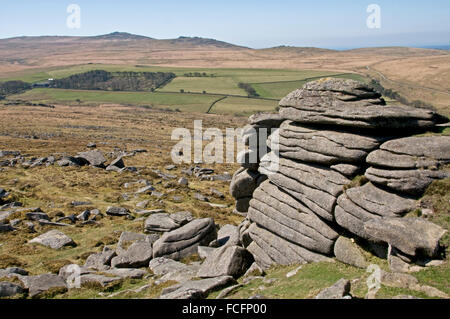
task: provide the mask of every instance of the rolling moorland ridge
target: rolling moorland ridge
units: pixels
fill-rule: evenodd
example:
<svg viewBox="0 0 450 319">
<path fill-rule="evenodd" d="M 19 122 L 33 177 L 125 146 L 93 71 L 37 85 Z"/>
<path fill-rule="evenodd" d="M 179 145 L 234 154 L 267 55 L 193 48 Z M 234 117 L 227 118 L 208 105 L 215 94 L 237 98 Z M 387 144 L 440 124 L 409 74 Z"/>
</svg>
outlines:
<svg viewBox="0 0 450 319">
<path fill-rule="evenodd" d="M 382 48 L 339 51 L 310 48 L 280 47 L 256 50 L 209 39 L 182 37 L 165 41 L 118 32 L 97 37 L 24 37 L 0 40 L 0 117 L 9 120 L 0 122 L 0 295 L 7 298 L 413 298 L 448 298 L 450 293 L 448 256 L 450 211 L 448 129 L 449 59 L 448 51 L 410 48 Z M 247 162 L 253 150 L 250 144 L 241 164 L 172 163 L 171 151 L 176 142 L 170 138 L 174 128 L 193 129 L 194 120 L 203 120 L 203 128 L 244 128 L 243 140 L 248 142 L 253 132 L 248 129 L 279 128 L 280 170 L 273 175 L 270 169 L 275 154 L 257 154 L 258 163 Z M 368 265 L 379 266 L 381 286 L 375 292 L 366 284 L 374 273 L 367 272 Z M 81 289 L 68 286 L 73 267 L 81 271 Z"/>
</svg>

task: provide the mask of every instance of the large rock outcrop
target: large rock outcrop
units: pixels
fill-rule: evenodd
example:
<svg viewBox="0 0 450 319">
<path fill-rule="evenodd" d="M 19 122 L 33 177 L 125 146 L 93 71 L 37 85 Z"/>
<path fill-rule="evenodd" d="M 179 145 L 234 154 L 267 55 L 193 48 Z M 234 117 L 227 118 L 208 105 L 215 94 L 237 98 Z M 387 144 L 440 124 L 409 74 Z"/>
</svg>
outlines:
<svg viewBox="0 0 450 319">
<path fill-rule="evenodd" d="M 352 234 L 374 246 L 394 248 L 408 256 L 410 261 L 438 257 L 439 241 L 446 231 L 428 221 L 404 218 L 418 207 L 417 201 L 432 181 L 450 177 L 447 165 L 450 161 L 450 136 L 412 136 L 432 128 L 447 119 L 433 111 L 401 105 L 387 106 L 381 95 L 365 84 L 353 80 L 335 79 L 324 79 L 308 83 L 302 88 L 291 93 L 280 101 L 279 115 L 256 115 L 249 118 L 250 125 L 244 129 L 244 140 L 251 150 L 257 152 L 258 166 L 241 168 L 236 173 L 231 186 L 231 193 L 237 200 L 237 206 L 242 206 L 239 201 L 244 198 L 248 212 L 246 219 L 239 228 L 241 244 L 251 253 L 259 266 L 266 268 L 274 264 L 304 263 L 328 260 L 337 253 L 341 259 L 349 259 L 342 244 L 335 248 L 335 243 L 339 236 Z M 269 127 L 276 128 L 264 143 L 254 128 Z M 259 149 L 251 149 L 252 139 L 265 148 L 265 153 Z M 358 174 L 359 183 L 351 182 Z M 358 266 L 364 266 L 363 260 L 358 260 Z"/>
</svg>

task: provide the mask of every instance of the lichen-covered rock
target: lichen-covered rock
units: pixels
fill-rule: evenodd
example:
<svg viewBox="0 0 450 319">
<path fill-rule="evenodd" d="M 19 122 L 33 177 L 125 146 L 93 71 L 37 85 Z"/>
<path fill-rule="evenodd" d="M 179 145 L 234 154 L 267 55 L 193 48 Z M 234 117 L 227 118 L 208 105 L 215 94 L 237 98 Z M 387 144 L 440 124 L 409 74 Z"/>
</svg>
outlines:
<svg viewBox="0 0 450 319">
<path fill-rule="evenodd" d="M 153 244 L 153 257 L 165 257 L 177 260 L 188 256 L 197 252 L 197 247 L 200 245 L 208 245 L 212 240 L 216 239 L 217 234 L 216 232 L 214 220 L 210 218 L 206 218 L 202 219 L 196 219 L 177 229 L 166 233 Z"/>
<path fill-rule="evenodd" d="M 381 218 L 367 221 L 364 225 L 365 231 L 371 236 L 387 243 L 391 245 L 407 255 L 419 257 L 435 257 L 439 248 L 439 241 L 447 231 L 441 227 L 424 219 L 418 218 Z"/>
<path fill-rule="evenodd" d="M 208 256 L 201 266 L 197 274 L 201 278 L 206 278 L 224 276 L 230 276 L 237 278 L 244 274 L 245 272 L 254 261 L 253 256 L 244 248 L 237 246 L 227 245 L 217 249 Z"/>
<path fill-rule="evenodd" d="M 370 153 L 366 162 L 374 166 L 392 169 L 414 169 L 432 167 L 438 167 L 443 164 L 450 163 L 450 136 L 424 136 L 420 137 L 410 137 L 392 140 L 381 145 L 379 150 Z"/>
<path fill-rule="evenodd" d="M 311 124 L 332 125 L 348 127 L 374 129 L 410 129 L 429 128 L 444 120 L 433 111 L 415 108 L 402 105 L 396 106 L 386 106 L 384 100 L 374 91 L 363 83 L 352 80 L 336 79 L 322 79 L 317 81 L 307 83 L 304 87 L 289 94 L 280 101 L 280 114 L 282 118 L 302 123 Z"/>
<path fill-rule="evenodd" d="M 69 237 L 63 233 L 57 230 L 51 230 L 29 241 L 29 243 L 37 243 L 49 247 L 53 249 L 60 249 L 65 246 L 74 246 L 75 244 L 73 240 Z"/>
<path fill-rule="evenodd" d="M 285 121 L 281 126 L 279 130 L 279 152 L 282 157 L 308 162 L 330 165 L 341 163 L 356 163 L 363 162 L 369 153 L 380 145 L 384 138 L 377 137 L 371 137 L 349 132 L 342 130 L 328 130 L 311 127 L 290 121 Z"/>
</svg>

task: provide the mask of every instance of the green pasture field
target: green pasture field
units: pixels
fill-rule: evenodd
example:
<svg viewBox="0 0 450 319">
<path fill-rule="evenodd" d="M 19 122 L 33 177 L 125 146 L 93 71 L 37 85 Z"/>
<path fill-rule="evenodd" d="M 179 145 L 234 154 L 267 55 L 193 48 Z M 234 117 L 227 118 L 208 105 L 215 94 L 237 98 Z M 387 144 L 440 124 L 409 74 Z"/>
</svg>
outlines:
<svg viewBox="0 0 450 319">
<path fill-rule="evenodd" d="M 148 72 L 173 72 L 178 76 L 165 86 L 153 92 L 116 92 L 81 90 L 49 89 L 37 88 L 22 94 L 7 97 L 11 100 L 17 99 L 48 104 L 91 104 L 110 103 L 176 109 L 188 112 L 206 112 L 222 114 L 240 114 L 245 115 L 260 111 L 274 111 L 280 99 L 292 91 L 302 87 L 306 82 L 328 76 L 350 78 L 358 80 L 365 80 L 362 76 L 355 74 L 343 74 L 336 72 L 308 70 L 243 69 L 182 68 L 178 67 L 167 67 L 128 65 L 87 64 L 30 71 L 18 73 L 14 77 L 4 78 L 0 77 L 0 81 L 13 80 L 20 80 L 32 83 L 36 83 L 52 78 L 57 79 L 91 70 Z M 259 93 L 259 98 L 248 98 L 246 91 L 238 87 L 240 82 L 248 83 Z M 185 75 L 196 72 L 207 76 L 195 77 Z M 212 103 L 223 97 L 227 97 L 211 107 Z"/>
</svg>

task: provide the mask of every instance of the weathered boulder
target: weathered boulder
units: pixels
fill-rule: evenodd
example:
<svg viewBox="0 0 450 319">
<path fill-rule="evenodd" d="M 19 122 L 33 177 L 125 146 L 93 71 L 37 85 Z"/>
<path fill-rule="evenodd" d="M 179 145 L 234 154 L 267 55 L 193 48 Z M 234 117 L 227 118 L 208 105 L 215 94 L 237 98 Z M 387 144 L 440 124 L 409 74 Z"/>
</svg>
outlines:
<svg viewBox="0 0 450 319">
<path fill-rule="evenodd" d="M 380 149 L 370 153 L 367 159 L 367 163 L 376 166 L 390 168 L 407 169 L 411 169 L 433 167 L 438 167 L 443 164 L 450 163 L 450 136 L 423 136 L 421 137 L 410 137 L 392 140 L 381 145 Z"/>
<path fill-rule="evenodd" d="M 17 275 L 28 276 L 28 271 L 25 270 L 21 268 L 15 267 L 11 267 L 4 269 L 0 269 L 0 278 L 4 277 L 8 277 L 11 275 Z"/>
<path fill-rule="evenodd" d="M 325 289 L 318 294 L 315 298 L 316 299 L 343 299 L 344 297 L 349 295 L 351 286 L 350 281 L 343 278 L 344 279 L 341 279 L 332 286 Z"/>
<path fill-rule="evenodd" d="M 135 242 L 124 252 L 111 259 L 111 266 L 118 268 L 137 268 L 147 266 L 149 262 L 153 255 L 152 244 L 145 242 Z"/>
<path fill-rule="evenodd" d="M 153 244 L 159 237 L 160 236 L 156 234 L 152 234 L 148 235 L 124 231 L 126 232 L 122 232 L 116 247 L 116 252 L 117 254 L 121 254 L 125 252 L 133 243 L 138 242 L 146 242 L 150 244 Z"/>
<path fill-rule="evenodd" d="M 356 176 L 361 169 L 360 166 L 356 165 L 348 164 L 338 164 L 330 166 L 330 168 L 338 172 L 347 177 L 352 177 Z"/>
<path fill-rule="evenodd" d="M 251 171 L 247 169 L 242 168 L 235 173 L 230 184 L 230 195 L 237 199 L 248 197 L 251 197 L 253 193 L 257 186 L 257 180 L 259 176 L 259 173 Z"/>
<path fill-rule="evenodd" d="M 250 116 L 248 120 L 249 124 L 270 127 L 279 127 L 280 125 L 284 120 L 279 114 L 280 113 L 263 113 L 259 112 Z"/>
<path fill-rule="evenodd" d="M 429 128 L 442 121 L 441 117 L 433 111 L 415 108 L 402 105 L 396 106 L 385 106 L 385 101 L 374 91 L 363 83 L 352 80 L 338 79 L 323 79 L 307 83 L 304 87 L 289 94 L 280 101 L 280 114 L 282 118 L 302 123 L 335 125 L 359 128 L 378 129 L 408 129 Z"/>
<path fill-rule="evenodd" d="M 268 176 L 270 181 L 288 193 L 304 206 L 303 211 L 312 212 L 326 220 L 333 221 L 333 213 L 337 198 L 343 191 L 343 187 L 351 181 L 341 174 L 328 168 L 308 165 L 281 158 L 276 158 L 273 153 L 269 153 L 266 157 L 262 159 L 259 171 Z"/>
<path fill-rule="evenodd" d="M 250 204 L 250 200 L 253 198 L 251 197 L 243 197 L 245 198 L 240 198 L 236 200 L 235 211 L 235 213 L 240 214 L 246 214 L 248 211 Z"/>
<path fill-rule="evenodd" d="M 330 261 L 330 259 L 325 256 L 308 250 L 298 245 L 292 243 L 260 227 L 253 223 L 249 229 L 249 234 L 252 240 L 247 249 L 253 256 L 257 264 L 264 269 L 270 268 L 270 266 L 278 264 L 279 265 L 304 264 L 309 262 Z"/>
<path fill-rule="evenodd" d="M 145 231 L 150 232 L 168 232 L 178 228 L 184 225 L 193 219 L 192 215 L 188 211 L 187 214 L 183 214 L 183 212 L 181 213 L 170 214 L 166 213 L 158 213 L 150 215 L 146 220 L 144 225 Z"/>
<path fill-rule="evenodd" d="M 407 255 L 419 257 L 435 257 L 439 248 L 439 241 L 447 231 L 441 227 L 437 225 L 420 218 L 381 218 L 367 221 L 364 225 L 365 231 L 371 236 L 387 243 L 391 245 Z"/>
<path fill-rule="evenodd" d="M 365 258 L 356 245 L 349 239 L 345 237 L 340 236 L 337 240 L 334 247 L 334 252 L 336 259 L 344 263 L 357 267 L 366 269 L 367 265 Z"/>
<path fill-rule="evenodd" d="M 163 299 L 197 299 L 206 297 L 210 293 L 214 291 L 235 283 L 235 280 L 230 276 L 223 276 L 221 277 L 210 278 L 199 280 L 193 280 L 185 282 L 185 283 L 166 288 L 162 292 L 160 298 Z"/>
<path fill-rule="evenodd" d="M 351 201 L 360 207 L 373 214 L 384 217 L 396 217 L 401 216 L 415 209 L 416 201 L 412 199 L 394 194 L 381 189 L 375 186 L 371 183 L 368 183 L 360 187 L 351 188 L 346 191 L 346 194 Z"/>
<path fill-rule="evenodd" d="M 60 249 L 65 246 L 74 246 L 75 242 L 69 237 L 63 233 L 57 230 L 51 230 L 29 241 L 29 243 L 37 243 L 49 247 L 53 249 Z"/>
<path fill-rule="evenodd" d="M 93 151 L 82 152 L 78 153 L 77 157 L 86 160 L 89 164 L 89 165 L 97 167 L 103 167 L 107 160 L 106 159 L 103 154 L 100 150 L 91 150 Z"/>
<path fill-rule="evenodd" d="M 212 240 L 216 239 L 217 234 L 216 232 L 214 220 L 210 218 L 206 218 L 202 219 L 196 219 L 177 229 L 166 233 L 153 244 L 153 257 L 165 257 L 177 260 L 193 254 L 197 252 L 197 247 L 200 245 L 208 245 Z"/>
<path fill-rule="evenodd" d="M 218 242 L 220 246 L 225 245 L 239 245 L 239 231 L 238 227 L 233 225 L 228 224 L 221 227 L 220 228 L 217 233 L 217 242 Z"/>
<path fill-rule="evenodd" d="M 195 264 L 188 265 L 174 260 L 162 257 L 157 257 L 159 258 L 152 259 L 149 264 L 149 268 L 155 275 L 161 277 L 156 281 L 159 283 L 170 281 L 176 281 L 182 283 L 190 280 L 196 277 L 198 270 L 200 266 Z"/>
<path fill-rule="evenodd" d="M 64 156 L 61 160 L 57 161 L 57 164 L 62 167 L 69 166 L 82 166 L 89 165 L 89 161 L 81 157 Z"/>
<path fill-rule="evenodd" d="M 9 282 L 4 281 L 0 282 L 0 298 L 5 297 L 10 297 L 14 296 L 18 294 L 22 294 L 26 292 L 24 288 L 16 284 Z"/>
<path fill-rule="evenodd" d="M 0 200 L 3 198 L 7 197 L 8 195 L 9 197 L 9 193 L 5 190 L 2 188 L 0 188 Z"/>
<path fill-rule="evenodd" d="M 36 298 L 40 297 L 45 293 L 62 293 L 67 291 L 67 286 L 63 278 L 57 275 L 53 274 L 41 274 L 43 275 L 31 276 L 24 276 L 18 277 L 19 279 L 29 291 L 28 295 L 32 298 Z"/>
<path fill-rule="evenodd" d="M 197 274 L 201 278 L 206 278 L 224 276 L 230 276 L 237 278 L 244 274 L 245 272 L 254 261 L 253 256 L 244 248 L 237 246 L 228 245 L 217 249 L 208 256 L 201 266 Z"/>
<path fill-rule="evenodd" d="M 284 121 L 279 130 L 279 152 L 282 157 L 308 162 L 330 165 L 346 163 L 356 163 L 363 162 L 367 155 L 373 150 L 379 146 L 384 139 L 379 137 L 372 137 L 344 131 L 345 130 L 328 130 L 316 128 L 289 121 Z"/>
<path fill-rule="evenodd" d="M 111 171 L 118 171 L 123 168 L 125 167 L 125 162 L 124 164 L 123 158 L 124 157 L 120 156 L 113 161 L 107 166 L 106 170 Z"/>
<path fill-rule="evenodd" d="M 445 171 L 441 171 L 421 169 L 396 170 L 373 168 L 375 167 L 371 167 L 366 170 L 365 175 L 367 179 L 376 184 L 384 186 L 394 191 L 412 195 L 421 195 L 434 180 L 444 179 L 450 177 L 450 172 Z"/>
<path fill-rule="evenodd" d="M 315 214 L 302 209 L 303 207 L 296 199 L 285 193 L 275 186 L 266 181 L 255 191 L 253 199 L 251 201 L 248 216 L 250 220 L 280 237 L 313 251 L 324 254 L 328 254 L 332 253 L 334 242 L 337 238 L 338 234 Z"/>
<path fill-rule="evenodd" d="M 85 274 L 85 275 L 80 276 L 81 286 L 88 284 L 96 284 L 101 286 L 102 287 L 106 287 L 112 285 L 118 284 L 122 281 L 122 277 L 113 277 L 97 274 Z"/>
<path fill-rule="evenodd" d="M 106 214 L 112 216 L 126 216 L 130 214 L 129 210 L 127 208 L 119 207 L 108 207 L 106 211 Z"/>
<path fill-rule="evenodd" d="M 105 247 L 101 253 L 99 253 L 91 254 L 87 259 L 84 265 L 84 267 L 100 270 L 100 271 L 109 269 L 109 265 L 111 264 L 111 260 L 116 256 L 116 252 L 113 250 L 107 247 Z"/>
<path fill-rule="evenodd" d="M 145 270 L 128 268 L 112 268 L 104 272 L 105 274 L 117 277 L 123 278 L 140 279 L 144 277 L 147 273 Z"/>
</svg>

